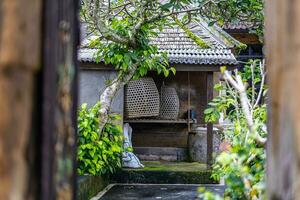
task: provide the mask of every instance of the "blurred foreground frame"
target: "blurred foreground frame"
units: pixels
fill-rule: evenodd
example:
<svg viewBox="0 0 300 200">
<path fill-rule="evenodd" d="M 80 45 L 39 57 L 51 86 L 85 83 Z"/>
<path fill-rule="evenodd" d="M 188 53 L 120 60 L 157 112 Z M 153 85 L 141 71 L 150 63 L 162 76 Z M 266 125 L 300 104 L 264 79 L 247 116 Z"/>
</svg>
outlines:
<svg viewBox="0 0 300 200">
<path fill-rule="evenodd" d="M 269 112 L 268 118 L 269 128 L 269 136 L 267 150 L 267 173 L 268 199 L 300 199 L 300 125 L 299 121 L 300 117 L 300 80 L 299 76 L 300 72 L 300 1 L 286 0 L 267 0 L 266 3 L 266 51 L 268 77 L 268 83 L 270 87 Z"/>
<path fill-rule="evenodd" d="M 77 83 L 76 46 L 78 42 L 78 0 L 1 0 L 0 5 L 0 111 L 0 199 L 74 199 L 76 190 L 75 162 Z M 299 199 L 300 175 L 300 122 L 300 95 L 299 91 L 300 85 L 300 51 L 299 47 L 300 37 L 300 1 L 284 0 L 266 0 L 266 22 L 267 70 L 269 71 L 270 103 L 269 127 L 271 132 L 267 149 L 268 153 L 268 199 Z"/>
<path fill-rule="evenodd" d="M 0 107 L 1 112 L 0 121 L 0 199 L 75 199 L 76 186 L 75 165 L 76 119 L 77 95 L 77 66 L 76 49 L 78 42 L 78 0 L 1 0 L 0 5 Z"/>
</svg>

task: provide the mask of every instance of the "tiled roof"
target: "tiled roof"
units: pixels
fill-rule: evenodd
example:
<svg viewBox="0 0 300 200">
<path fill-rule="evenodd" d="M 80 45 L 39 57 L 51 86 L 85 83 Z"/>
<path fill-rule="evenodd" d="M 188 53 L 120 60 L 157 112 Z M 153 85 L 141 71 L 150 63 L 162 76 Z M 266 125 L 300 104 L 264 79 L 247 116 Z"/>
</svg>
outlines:
<svg viewBox="0 0 300 200">
<path fill-rule="evenodd" d="M 237 64 L 237 62 L 235 58 L 231 52 L 231 50 L 225 49 L 167 49 L 165 50 L 168 54 L 169 62 L 172 64 L 190 64 L 213 65 L 225 65 L 223 64 L 233 65 Z M 96 62 L 94 56 L 97 51 L 97 49 L 92 49 L 84 48 L 79 50 L 79 54 L 78 57 L 81 62 Z"/>
<path fill-rule="evenodd" d="M 203 48 L 196 44 L 194 40 L 188 37 L 187 33 L 182 29 L 178 27 L 172 28 L 167 28 L 160 32 L 157 37 L 152 39 L 150 43 L 157 45 L 159 53 L 162 52 L 166 52 L 168 56 L 170 64 L 187 64 L 210 65 L 233 65 L 237 64 L 235 57 L 232 52 L 231 49 L 235 47 L 236 43 L 230 43 L 230 45 L 223 40 L 220 36 L 215 34 L 216 30 L 212 32 L 206 23 L 198 22 L 189 29 L 210 47 L 206 48 Z M 83 62 L 95 62 L 94 54 L 98 50 L 96 49 L 81 48 L 79 51 L 79 60 Z M 223 30 L 222 34 L 226 34 Z M 220 32 L 219 28 L 217 31 Z M 86 41 L 83 43 L 87 43 Z"/>
<path fill-rule="evenodd" d="M 228 30 L 247 30 L 253 27 L 253 23 L 251 22 L 238 22 L 236 23 L 225 23 L 222 27 L 223 29 Z"/>
</svg>

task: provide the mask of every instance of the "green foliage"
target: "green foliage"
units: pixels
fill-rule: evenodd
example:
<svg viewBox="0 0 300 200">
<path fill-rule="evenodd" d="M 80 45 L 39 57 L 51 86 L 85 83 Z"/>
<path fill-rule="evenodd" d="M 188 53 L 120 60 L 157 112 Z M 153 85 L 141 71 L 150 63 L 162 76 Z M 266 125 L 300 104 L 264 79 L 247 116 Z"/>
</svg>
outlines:
<svg viewBox="0 0 300 200">
<path fill-rule="evenodd" d="M 158 50 L 156 46 L 149 44 L 150 40 L 149 39 L 150 36 L 148 34 L 152 35 L 155 33 L 144 31 L 142 27 L 139 36 L 139 45 L 134 48 L 130 48 L 125 45 L 117 43 L 106 43 L 100 40 L 92 42 L 91 44 L 93 48 L 97 48 L 98 50 L 95 56 L 97 61 L 100 62 L 100 59 L 102 59 L 106 65 L 111 65 L 115 67 L 119 72 L 119 77 L 128 74 L 132 69 L 133 64 L 138 66 L 134 74 L 133 79 L 137 79 L 140 77 L 144 76 L 151 70 L 156 71 L 160 74 L 163 73 L 167 77 L 171 71 L 174 75 L 176 71 L 175 68 L 169 66 L 167 54 L 162 51 L 161 56 L 154 56 L 158 54 Z"/>
<path fill-rule="evenodd" d="M 265 153 L 265 149 L 257 146 L 254 141 L 250 139 L 245 143 L 241 140 L 239 142 L 239 135 L 243 135 L 244 133 L 239 132 L 239 134 L 235 134 L 234 141 L 231 141 L 232 145 L 230 151 L 221 153 L 216 159 L 216 163 L 213 167 L 214 171 L 213 177 L 217 179 L 223 177 L 225 180 L 227 188 L 226 189 L 226 196 L 227 196 L 233 199 L 254 199 L 257 197 L 262 198 L 265 192 L 265 161 L 266 157 Z"/>
<path fill-rule="evenodd" d="M 249 85 L 254 85 L 255 87 L 259 87 L 260 85 L 262 75 L 260 70 L 259 69 L 258 65 L 261 65 L 260 60 L 254 60 L 250 59 L 245 65 L 242 72 L 240 74 L 244 82 Z M 255 96 L 257 95 L 256 90 L 252 90 L 254 89 L 251 87 L 249 87 L 247 92 L 248 96 L 250 99 Z M 264 88 L 264 92 L 266 93 L 267 92 L 267 88 Z M 254 67 L 253 68 L 253 69 L 250 68 Z"/>
<path fill-rule="evenodd" d="M 199 187 L 198 190 L 199 195 L 200 193 L 199 198 L 206 200 L 223 200 L 223 196 L 222 198 L 221 196 L 208 191 L 205 191 L 207 190 L 203 187 Z"/>
<path fill-rule="evenodd" d="M 77 154 L 78 168 L 77 170 L 80 175 L 88 174 L 95 175 L 100 175 L 110 173 L 114 173 L 117 169 L 121 167 L 121 155 L 123 151 L 123 139 L 121 127 L 112 123 L 111 121 L 115 121 L 120 120 L 120 116 L 116 115 L 111 115 L 109 123 L 106 124 L 100 138 L 99 127 L 99 111 L 100 105 L 101 104 L 97 103 L 89 109 L 87 108 L 87 104 L 83 104 L 79 110 L 78 123 L 78 149 Z"/>
<path fill-rule="evenodd" d="M 217 1 L 197 0 L 193 0 L 197 5 L 203 7 L 201 14 L 209 19 L 212 25 L 216 23 L 221 26 L 227 23 L 231 23 L 236 24 L 241 22 L 248 24 L 252 24 L 252 27 L 250 28 L 250 32 L 257 34 L 263 41 L 264 23 L 264 0 L 235 0 Z"/>
<path fill-rule="evenodd" d="M 204 111 L 205 117 L 205 121 L 208 122 L 215 123 L 220 119 L 221 115 L 221 113 L 225 114 L 225 118 L 226 117 L 230 119 L 234 118 L 235 114 L 235 110 L 230 110 L 229 112 L 229 108 L 232 108 L 235 104 L 235 100 L 229 93 L 225 92 L 222 92 L 225 94 L 220 95 L 212 100 L 212 101 L 208 103 L 209 107 Z M 226 91 L 226 85 L 219 83 L 220 84 L 216 84 L 214 87 L 215 90 L 220 92 L 222 91 Z M 227 112 L 228 110 L 228 116 L 227 114 L 226 116 Z"/>
<path fill-rule="evenodd" d="M 212 122 L 216 122 L 219 118 L 221 112 L 228 114 L 224 117 L 232 121 L 232 127 L 224 130 L 224 140 L 230 144 L 230 148 L 220 154 L 216 157 L 216 161 L 213 167 L 214 172 L 212 177 L 217 180 L 224 178 L 227 187 L 226 190 L 225 199 L 265 199 L 265 169 L 266 155 L 265 148 L 256 142 L 254 134 L 251 134 L 240 104 L 237 92 L 228 84 L 217 84 L 214 89 L 222 90 L 225 93 L 220 97 L 218 97 L 211 102 L 209 108 L 205 110 L 205 120 Z M 264 137 L 267 137 L 266 123 L 267 117 L 265 104 L 260 104 L 253 108 L 254 129 L 253 131 Z M 259 69 L 259 61 L 255 60 L 250 60 L 243 71 L 238 73 L 242 76 L 245 83 L 248 83 L 251 79 L 253 84 L 257 84 L 261 83 L 261 73 Z M 203 198 L 207 200 L 212 199 L 224 199 L 215 195 L 215 194 L 201 190 L 200 195 Z M 247 89 L 248 99 L 252 99 L 252 95 L 257 96 L 251 89 Z M 253 68 L 254 76 L 251 71 L 251 63 Z"/>
<path fill-rule="evenodd" d="M 263 22 L 264 18 L 263 9 L 263 0 L 237 0 L 217 1 L 195 0 L 169 0 L 165 1 L 155 0 L 150 1 L 146 0 L 135 1 L 123 0 L 110 1 L 106 0 L 101 1 L 83 0 L 81 7 L 81 18 L 87 25 L 89 32 L 94 35 L 100 36 L 91 42 L 91 47 L 99 49 L 95 56 L 97 62 L 104 61 L 106 64 L 114 66 L 120 73 L 120 78 L 134 70 L 134 79 L 144 76 L 151 70 L 156 71 L 160 74 L 167 76 L 172 72 L 174 73 L 175 69 L 169 66 L 166 54 L 159 52 L 164 56 L 157 56 L 158 52 L 155 45 L 150 44 L 150 38 L 155 37 L 163 28 L 170 27 L 177 25 L 181 26 L 190 37 L 200 46 L 204 48 L 208 48 L 208 45 L 183 25 L 197 18 L 197 15 L 209 19 L 210 24 L 218 23 L 221 26 L 226 22 L 236 23 L 241 22 L 253 23 L 253 30 L 259 34 L 263 32 Z M 133 67 L 137 65 L 137 69 Z"/>
<path fill-rule="evenodd" d="M 81 7 L 81 16 L 88 26 L 89 31 L 94 35 L 98 35 L 99 37 L 90 42 L 90 47 L 99 49 L 95 55 L 96 62 L 104 61 L 105 64 L 114 66 L 119 72 L 119 76 L 123 77 L 130 72 L 135 71 L 133 78 L 136 79 L 147 74 L 148 71 L 156 71 L 160 74 L 167 76 L 171 73 L 175 74 L 175 68 L 169 66 L 168 59 L 166 53 L 159 52 L 155 45 L 150 44 L 150 38 L 155 36 L 164 28 L 174 25 L 174 20 L 170 17 L 161 17 L 173 11 L 180 10 L 191 2 L 187 0 L 182 1 L 172 0 L 164 2 L 157 0 L 147 1 L 149 0 L 135 1 L 122 0 L 112 1 L 105 0 L 101 3 L 90 0 L 84 0 Z M 102 27 L 99 27 L 100 20 Z M 109 5 L 108 7 L 102 5 Z"/>
</svg>

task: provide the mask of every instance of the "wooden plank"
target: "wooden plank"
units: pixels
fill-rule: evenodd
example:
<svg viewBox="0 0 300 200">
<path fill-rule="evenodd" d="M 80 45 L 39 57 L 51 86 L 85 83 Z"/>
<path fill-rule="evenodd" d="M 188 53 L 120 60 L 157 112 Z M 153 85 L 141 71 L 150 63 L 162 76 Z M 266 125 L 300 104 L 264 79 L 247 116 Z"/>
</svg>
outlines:
<svg viewBox="0 0 300 200">
<path fill-rule="evenodd" d="M 212 165 L 213 157 L 212 158 L 213 152 L 213 125 L 212 123 L 208 123 L 207 126 L 207 166 L 209 167 Z M 208 107 L 208 103 L 213 99 L 213 72 L 207 72 L 207 79 L 206 83 L 207 89 L 207 105 Z"/>
<path fill-rule="evenodd" d="M 134 130 L 133 133 L 132 141 L 133 143 L 133 147 L 183 147 L 183 148 L 187 147 L 187 134 L 185 133 L 181 133 L 175 132 L 171 133 L 157 132 L 151 133 L 150 131 L 146 133 L 147 132 L 139 132 Z"/>
</svg>

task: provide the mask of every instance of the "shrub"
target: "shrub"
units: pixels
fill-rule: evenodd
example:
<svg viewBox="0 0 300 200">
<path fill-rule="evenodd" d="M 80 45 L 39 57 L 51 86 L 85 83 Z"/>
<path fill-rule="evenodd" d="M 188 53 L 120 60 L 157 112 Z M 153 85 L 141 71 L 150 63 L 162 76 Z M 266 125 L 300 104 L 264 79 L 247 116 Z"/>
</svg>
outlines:
<svg viewBox="0 0 300 200">
<path fill-rule="evenodd" d="M 99 133 L 99 111 L 100 105 L 101 104 L 97 103 L 89 109 L 87 108 L 87 104 L 83 104 L 79 110 L 78 117 L 78 147 L 77 154 L 78 168 L 77 170 L 80 175 L 88 174 L 93 175 L 101 175 L 110 173 L 114 173 L 117 169 L 121 167 L 121 155 L 123 151 L 123 139 L 122 130 L 120 126 L 113 123 L 115 121 L 120 120 L 120 116 L 116 115 L 110 115 L 109 123 L 106 124 L 102 133 Z"/>
<path fill-rule="evenodd" d="M 264 83 L 264 69 L 263 64 L 258 60 L 250 60 L 243 71 L 230 76 L 235 80 L 238 75 L 241 77 L 244 85 L 249 86 L 246 91 L 248 99 L 247 104 L 251 113 L 251 118 L 254 124 L 250 127 L 245 114 L 245 110 L 241 104 L 241 96 L 235 87 L 226 82 L 226 84 L 219 84 L 214 88 L 223 91 L 223 95 L 218 97 L 211 102 L 205 112 L 205 117 L 206 121 L 214 123 L 220 118 L 222 112 L 232 123 L 232 127 L 224 130 L 223 135 L 226 142 L 231 144 L 226 150 L 216 157 L 216 161 L 213 167 L 213 178 L 217 180 L 224 178 L 226 185 L 225 197 L 218 196 L 201 188 L 199 197 L 206 200 L 221 199 L 265 199 L 265 173 L 266 155 L 265 146 L 258 142 L 257 137 L 266 138 L 267 134 L 266 124 L 267 118 L 266 106 L 261 98 L 266 95 L 266 89 Z M 257 86 L 261 89 L 257 91 Z"/>
</svg>

